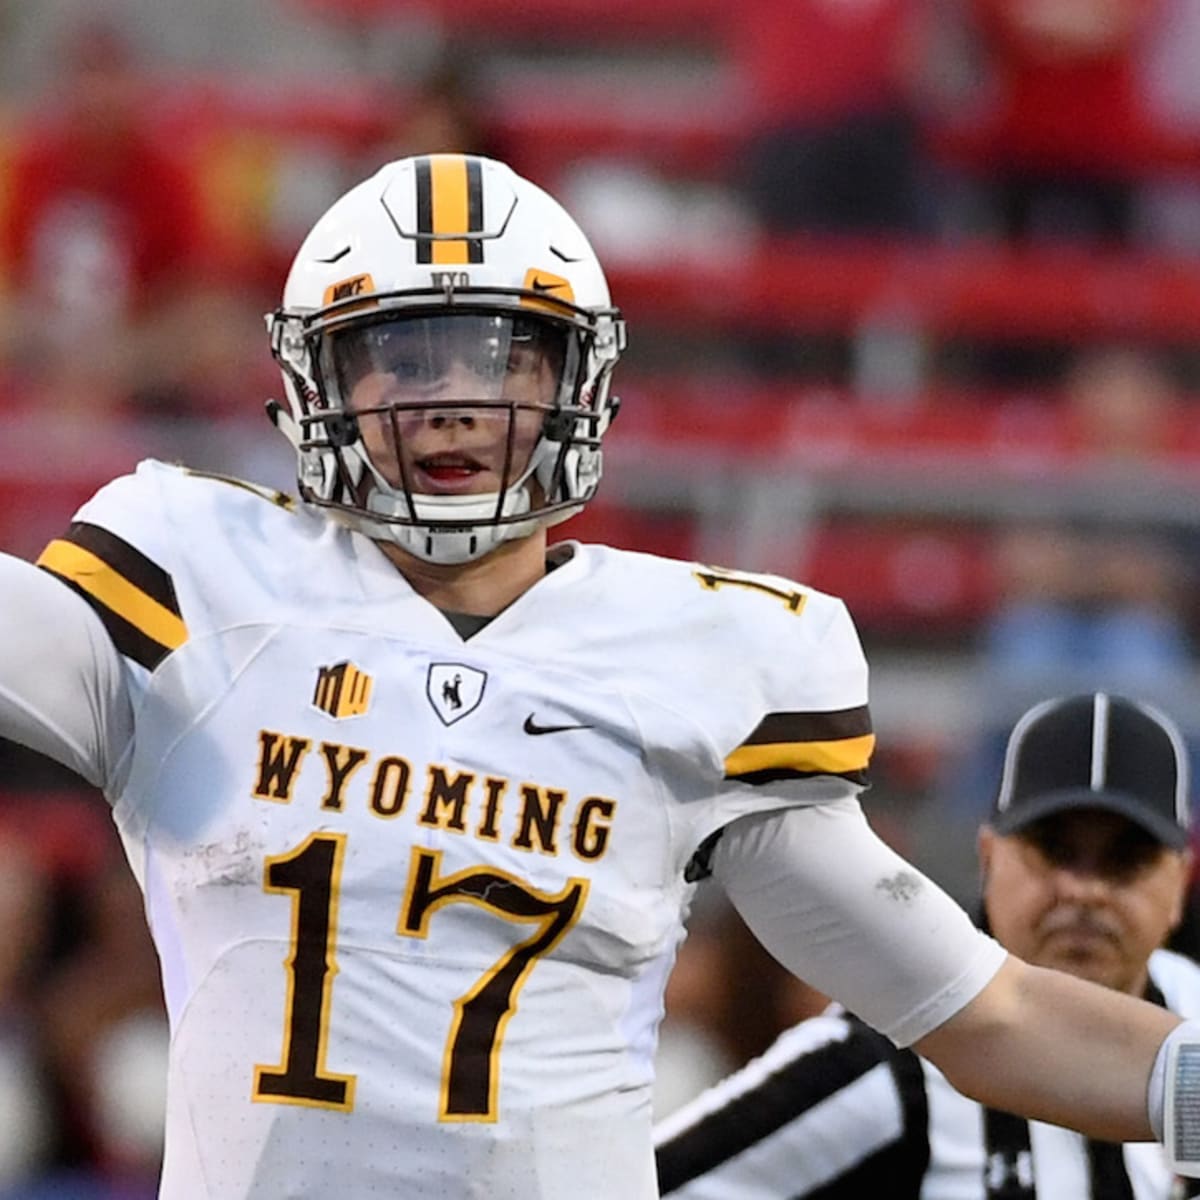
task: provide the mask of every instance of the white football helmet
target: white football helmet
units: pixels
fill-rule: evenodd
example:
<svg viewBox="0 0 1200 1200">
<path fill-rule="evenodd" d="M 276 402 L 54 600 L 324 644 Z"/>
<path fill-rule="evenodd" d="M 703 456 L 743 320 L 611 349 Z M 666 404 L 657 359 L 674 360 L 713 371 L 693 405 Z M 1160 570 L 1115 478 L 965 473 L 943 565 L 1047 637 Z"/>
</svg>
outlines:
<svg viewBox="0 0 1200 1200">
<path fill-rule="evenodd" d="M 272 401 L 271 416 L 297 449 L 300 493 L 372 539 L 389 540 L 430 563 L 460 563 L 479 558 L 501 543 L 573 516 L 593 495 L 601 475 L 601 441 L 618 405 L 609 392 L 610 374 L 625 344 L 625 324 L 613 307 L 600 265 L 584 234 L 557 201 L 498 161 L 445 153 L 390 163 L 338 200 L 317 222 L 294 259 L 280 309 L 267 318 L 272 350 L 283 374 L 288 409 Z M 440 453 L 421 460 L 419 426 L 474 429 L 489 422 L 496 446 L 487 462 L 439 445 Z M 535 363 L 539 381 L 535 394 L 512 385 L 513 375 Z M 486 467 L 488 484 L 471 483 Z"/>
</svg>

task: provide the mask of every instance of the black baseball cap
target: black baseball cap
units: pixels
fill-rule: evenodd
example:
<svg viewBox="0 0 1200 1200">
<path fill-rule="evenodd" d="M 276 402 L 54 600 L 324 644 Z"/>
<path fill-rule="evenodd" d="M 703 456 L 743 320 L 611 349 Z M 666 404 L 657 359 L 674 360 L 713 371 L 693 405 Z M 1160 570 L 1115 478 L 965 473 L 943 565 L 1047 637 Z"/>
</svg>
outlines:
<svg viewBox="0 0 1200 1200">
<path fill-rule="evenodd" d="M 1067 810 L 1091 808 L 1113 811 L 1137 825 L 1167 847 L 1183 848 L 1189 839 L 1190 805 L 1187 749 L 1180 731 L 1166 715 L 1150 705 L 1122 696 L 1096 692 L 1046 700 L 1027 711 L 1017 722 L 1010 736 L 991 825 L 1001 833 L 1013 833 L 1044 817 Z"/>
</svg>

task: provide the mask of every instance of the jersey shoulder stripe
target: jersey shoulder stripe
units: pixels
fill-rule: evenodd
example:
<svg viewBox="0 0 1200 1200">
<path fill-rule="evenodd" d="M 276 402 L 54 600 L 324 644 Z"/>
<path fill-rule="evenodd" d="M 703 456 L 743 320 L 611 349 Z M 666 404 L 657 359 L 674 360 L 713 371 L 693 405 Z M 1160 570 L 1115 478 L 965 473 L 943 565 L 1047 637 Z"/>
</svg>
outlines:
<svg viewBox="0 0 1200 1200">
<path fill-rule="evenodd" d="M 296 501 L 292 496 L 278 490 L 233 476 L 184 466 L 180 472 L 188 477 L 221 483 L 240 489 L 287 511 L 296 511 Z"/>
<path fill-rule="evenodd" d="M 836 775 L 858 784 L 866 783 L 866 772 L 875 743 L 868 706 L 859 706 L 826 712 L 773 712 L 764 717 L 747 738 L 725 758 L 725 777 L 751 783 L 767 783 L 790 778 L 806 778 L 815 775 Z"/>
<path fill-rule="evenodd" d="M 119 652 L 152 671 L 167 655 L 187 642 L 188 633 L 170 575 L 122 538 L 98 526 L 84 522 L 74 522 L 63 537 L 49 543 L 36 564 L 68 585 L 88 602 L 100 618 Z"/>
</svg>

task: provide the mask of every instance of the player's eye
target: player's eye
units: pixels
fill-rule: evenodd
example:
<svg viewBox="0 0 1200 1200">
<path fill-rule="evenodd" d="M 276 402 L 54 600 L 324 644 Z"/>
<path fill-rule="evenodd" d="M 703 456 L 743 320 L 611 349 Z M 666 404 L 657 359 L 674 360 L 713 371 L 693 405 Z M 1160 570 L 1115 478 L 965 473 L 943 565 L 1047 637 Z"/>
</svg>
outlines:
<svg viewBox="0 0 1200 1200">
<path fill-rule="evenodd" d="M 514 341 L 509 348 L 506 370 L 509 375 L 531 375 L 537 373 L 543 361 L 543 355 L 540 349 L 530 344 Z"/>
<path fill-rule="evenodd" d="M 412 346 L 406 344 L 405 339 L 394 338 L 380 346 L 374 358 L 375 369 L 391 375 L 401 382 L 415 382 L 425 377 L 429 372 L 429 357 L 418 354 Z"/>
</svg>

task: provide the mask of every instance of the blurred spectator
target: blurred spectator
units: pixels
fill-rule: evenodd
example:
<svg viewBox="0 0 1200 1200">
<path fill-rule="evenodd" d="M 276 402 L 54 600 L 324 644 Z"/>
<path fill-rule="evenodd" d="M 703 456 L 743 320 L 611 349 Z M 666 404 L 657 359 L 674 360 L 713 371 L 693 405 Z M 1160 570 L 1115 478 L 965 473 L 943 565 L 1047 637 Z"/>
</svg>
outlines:
<svg viewBox="0 0 1200 1200">
<path fill-rule="evenodd" d="M 84 23 L 64 36 L 53 100 L 26 116 L 18 127 L 5 182 L 8 201 L 0 226 L 0 273 L 7 283 L 6 316 L 18 367 L 68 357 L 82 363 L 101 358 L 112 365 L 118 379 L 136 386 L 140 337 L 188 283 L 204 257 L 204 230 L 193 181 L 153 134 L 147 84 L 127 36 L 110 24 Z"/>
<path fill-rule="evenodd" d="M 62 1096 L 66 1145 L 56 1166 L 17 1193 L 12 1200 L 154 1200 L 161 1161 L 166 1085 L 167 1034 L 157 958 L 146 929 L 141 897 L 113 839 L 104 867 L 84 882 L 77 942 L 49 976 L 40 992 L 47 1050 Z"/>
<path fill-rule="evenodd" d="M 266 301 L 258 290 L 234 280 L 206 280 L 184 290 L 141 339 L 141 376 L 130 398 L 137 415 L 167 414 L 205 419 L 224 416 L 243 417 L 269 432 L 262 405 L 278 388 L 278 374 L 261 331 L 261 316 L 275 301 Z M 179 455 L 187 444 L 189 465 L 196 465 L 196 434 L 180 438 Z M 273 281 L 277 292 L 282 280 L 282 274 Z"/>
<path fill-rule="evenodd" d="M 30 850 L 6 834 L 0 838 L 0 928 L 5 932 L 0 944 L 0 1190 L 23 1185 L 45 1166 L 55 1148 L 55 1113 L 42 1053 L 34 986 L 49 940 L 47 882 Z"/>
<path fill-rule="evenodd" d="M 1036 691 L 1038 687 L 1029 675 L 1039 672 L 1048 683 L 1066 672 L 1091 672 L 1115 687 L 1146 688 L 1158 680 L 1172 680 L 1191 668 L 1186 627 L 1186 564 L 1178 545 L 1139 529 L 1089 528 L 1086 522 L 1010 529 L 1001 537 L 996 560 L 1002 602 L 985 634 L 985 667 L 1008 680 L 1021 678 Z M 1175 385 L 1163 367 L 1148 353 L 1122 348 L 1104 348 L 1082 356 L 1068 373 L 1064 389 L 1070 435 L 1081 471 L 1089 471 L 1114 488 L 1136 487 L 1141 471 L 1169 449 L 1178 400 Z"/>
<path fill-rule="evenodd" d="M 161 1158 L 167 1032 L 154 953 L 146 932 L 139 893 L 120 860 L 121 848 L 102 797 L 59 768 L 24 792 L 11 786 L 23 773 L 20 753 L 0 743 L 0 925 L 7 933 L 0 954 L 0 1200 L 154 1200 Z"/>
<path fill-rule="evenodd" d="M 98 1081 L 90 1069 L 90 1060 L 103 1036 L 125 1019 L 145 1013 L 160 1013 L 163 1009 L 157 958 L 147 931 L 141 895 L 119 853 L 115 851 L 90 883 L 84 905 L 85 926 L 77 949 L 48 980 L 44 1000 L 50 1040 L 62 1077 L 70 1089 L 79 1089 L 74 1098 L 84 1124 L 95 1124 L 97 1096 L 90 1090 Z M 103 1146 L 103 1140 L 92 1130 L 93 1138 Z M 114 962 L 122 964 L 119 972 L 112 969 Z"/>
<path fill-rule="evenodd" d="M 729 941 L 725 934 L 726 916 L 722 903 L 702 887 L 689 921 L 689 930 L 667 983 L 664 999 L 665 1017 L 660 1029 L 655 1064 L 654 1109 L 656 1117 L 672 1112 L 726 1074 L 736 1063 L 727 1038 L 725 1000 L 729 970 Z"/>
<path fill-rule="evenodd" d="M 1009 685 L 1037 689 L 1036 675 L 1047 681 L 1064 673 L 1122 680 L 1124 686 L 1173 679 L 1188 668 L 1190 657 L 1183 613 L 1183 567 L 1172 547 L 1138 532 L 1125 536 L 1107 531 L 1042 526 L 1007 531 L 1001 538 L 996 558 L 1002 603 L 985 632 L 985 668 Z"/>
<path fill-rule="evenodd" d="M 981 631 L 978 683 L 979 732 L 949 764 L 943 792 L 945 804 L 967 821 L 978 818 L 1001 763 L 1006 726 L 1038 695 L 1071 690 L 1130 691 L 1167 705 L 1187 686 L 1194 671 L 1188 604 L 1191 582 L 1189 550 L 1162 527 L 1148 530 L 1134 521 L 1117 525 L 1099 515 L 1096 520 L 1050 516 L 1040 521 L 1001 529 L 992 561 L 999 601 Z M 1065 376 L 1062 395 L 1074 464 L 1064 489 L 1079 481 L 1119 496 L 1136 495 L 1153 463 L 1170 449 L 1179 401 L 1176 384 L 1162 364 L 1146 351 L 1118 347 L 1093 350 L 1081 356 Z"/>
<path fill-rule="evenodd" d="M 363 178 L 363 170 L 372 171 L 387 162 L 414 154 L 467 152 L 510 161 L 507 149 L 500 144 L 497 133 L 489 125 L 485 116 L 486 110 L 479 83 L 471 66 L 472 54 L 467 46 L 447 47 L 441 60 L 412 91 L 398 95 L 390 109 L 392 115 L 370 147 L 368 162 L 353 166 L 352 178 Z"/>
<path fill-rule="evenodd" d="M 730 1071 L 763 1051 L 784 1027 L 822 1010 L 829 1001 L 788 972 L 765 951 L 715 884 L 700 882 L 689 919 L 688 932 L 670 976 L 664 998 L 666 1014 L 661 1026 L 655 1065 L 654 1111 L 657 1118 L 670 1113 Z"/>
<path fill-rule="evenodd" d="M 156 1200 L 161 1159 L 162 1119 L 166 1098 L 165 1077 L 168 1034 L 165 1019 L 146 1012 L 125 1018 L 102 1031 L 90 1047 L 86 1067 L 94 1100 L 93 1125 L 100 1149 L 98 1159 L 55 1167 L 10 1191 L 0 1190 L 0 1200 Z"/>
<path fill-rule="evenodd" d="M 19 366 L 0 376 L 0 444 L 6 449 L 6 469 L 0 479 L 0 548 L 34 557 L 63 529 L 66 518 L 117 470 L 128 471 L 154 446 L 148 430 L 129 421 L 130 380 L 125 373 L 121 348 L 114 338 L 104 337 L 88 351 L 81 345 L 79 354 L 59 353 L 27 356 Z"/>
<path fill-rule="evenodd" d="M 1064 393 L 1075 446 L 1089 465 L 1104 465 L 1119 470 L 1124 463 L 1134 468 L 1170 451 L 1181 403 L 1178 386 L 1161 361 L 1149 349 L 1114 346 L 1100 348 L 1080 356 L 1066 374 Z"/>
<path fill-rule="evenodd" d="M 1162 149 L 1140 63 L 1145 43 L 1154 35 L 1166 0 L 970 0 L 962 8 L 973 43 L 979 78 L 965 120 L 948 143 L 954 156 L 975 173 L 992 205 L 1000 232 L 1007 237 L 1121 243 L 1135 233 L 1139 182 Z"/>
<path fill-rule="evenodd" d="M 1200 254 L 1200 173 L 1197 168 L 1197 150 L 1200 145 L 1200 76 L 1194 67 L 1200 59 L 1200 0 L 1162 0 L 1154 30 L 1143 46 L 1140 74 L 1154 124 L 1165 142 L 1163 161 L 1145 182 L 1141 198 L 1140 226 L 1143 240 L 1170 253 Z"/>
<path fill-rule="evenodd" d="M 927 220 L 925 175 L 919 133 L 919 115 L 931 16 L 929 0 L 807 0 L 801 5 L 782 0 L 748 0 L 736 8 L 729 35 L 732 51 L 748 89 L 753 129 L 742 175 L 747 199 L 768 232 L 804 231 L 865 234 L 919 230 Z"/>
</svg>

